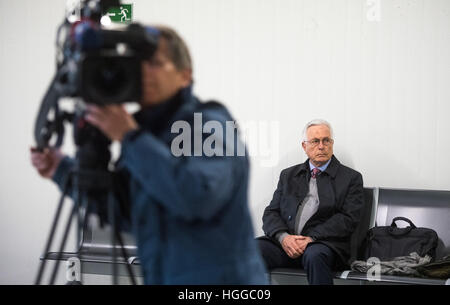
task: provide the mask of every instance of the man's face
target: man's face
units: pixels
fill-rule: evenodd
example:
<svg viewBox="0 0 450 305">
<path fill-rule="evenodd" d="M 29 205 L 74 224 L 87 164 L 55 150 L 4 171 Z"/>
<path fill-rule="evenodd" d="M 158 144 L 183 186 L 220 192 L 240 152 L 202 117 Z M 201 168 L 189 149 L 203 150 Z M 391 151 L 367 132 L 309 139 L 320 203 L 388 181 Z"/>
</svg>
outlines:
<svg viewBox="0 0 450 305">
<path fill-rule="evenodd" d="M 325 125 L 317 125 L 307 128 L 307 142 L 303 142 L 302 145 L 303 148 L 312 163 L 316 166 L 321 166 L 330 160 L 333 154 L 333 141 L 331 137 L 331 133 L 329 128 Z M 318 139 L 320 142 L 315 144 L 314 142 L 317 142 Z M 328 145 L 326 144 L 328 141 Z"/>
<path fill-rule="evenodd" d="M 158 48 L 151 59 L 142 62 L 142 105 L 146 106 L 158 104 L 167 100 L 176 94 L 180 89 L 188 86 L 191 82 L 191 70 L 178 70 L 168 55 L 167 42 L 163 37 L 159 40 Z"/>
</svg>

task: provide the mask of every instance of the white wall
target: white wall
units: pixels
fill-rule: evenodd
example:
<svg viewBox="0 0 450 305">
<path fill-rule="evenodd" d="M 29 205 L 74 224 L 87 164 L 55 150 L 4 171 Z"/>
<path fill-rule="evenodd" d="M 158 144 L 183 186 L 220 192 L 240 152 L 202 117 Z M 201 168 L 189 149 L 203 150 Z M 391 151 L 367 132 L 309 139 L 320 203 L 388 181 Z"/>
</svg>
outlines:
<svg viewBox="0 0 450 305">
<path fill-rule="evenodd" d="M 282 169 L 303 161 L 306 157 L 300 148 L 300 135 L 304 124 L 312 118 L 325 118 L 333 124 L 335 132 L 335 153 L 342 162 L 360 171 L 367 186 L 450 190 L 450 159 L 447 154 L 450 149 L 450 121 L 448 117 L 450 110 L 450 0 L 380 0 L 379 16 L 374 5 L 378 1 L 352 0 L 167 0 L 162 1 L 136 0 L 134 7 L 135 19 L 147 23 L 164 23 L 177 29 L 186 40 L 193 54 L 197 95 L 205 99 L 215 98 L 223 102 L 242 125 L 252 121 L 262 125 L 252 143 L 268 145 L 276 162 L 271 164 L 257 145 L 253 159 L 249 197 L 256 233 L 261 235 L 261 218 L 264 207 L 269 203 Z M 56 28 L 63 15 L 65 1 L 0 0 L 0 91 L 1 111 L 0 130 L 3 147 L 0 153 L 0 283 L 32 283 L 59 193 L 54 186 L 40 179 L 30 166 L 28 148 L 33 143 L 32 132 L 37 109 L 54 70 L 54 40 Z M 267 126 L 279 127 L 279 135 L 268 133 Z"/>
</svg>

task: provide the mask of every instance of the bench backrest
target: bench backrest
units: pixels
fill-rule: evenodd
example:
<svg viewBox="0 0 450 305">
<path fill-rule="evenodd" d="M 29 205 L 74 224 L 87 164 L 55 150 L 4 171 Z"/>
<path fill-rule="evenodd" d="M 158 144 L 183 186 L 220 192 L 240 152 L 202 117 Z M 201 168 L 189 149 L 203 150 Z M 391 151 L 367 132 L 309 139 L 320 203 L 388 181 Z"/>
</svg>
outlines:
<svg viewBox="0 0 450 305">
<path fill-rule="evenodd" d="M 446 255 L 450 254 L 450 191 L 424 190 L 392 189 L 384 188 L 378 188 L 378 199 L 376 213 L 376 225 L 381 226 L 390 226 L 393 218 L 400 216 L 408 218 L 418 227 L 424 227 L 434 229 L 437 233 L 439 238 L 439 242 L 435 257 L 438 259 Z M 402 222 L 398 222 L 399 227 L 403 227 Z M 405 226 L 409 225 L 404 222 Z"/>
<path fill-rule="evenodd" d="M 111 254 L 112 242 L 111 226 L 106 225 L 102 228 L 96 226 L 88 227 L 83 230 L 82 236 L 81 253 L 93 255 L 98 255 L 107 256 Z M 137 255 L 137 249 L 135 241 L 132 235 L 127 233 L 122 232 L 121 235 L 123 243 L 129 257 L 133 257 Z M 119 247 L 118 241 L 116 239 L 116 247 Z M 116 252 L 120 257 L 121 253 Z"/>
<path fill-rule="evenodd" d="M 373 217 L 374 208 L 375 200 L 375 188 L 364 188 L 364 206 L 362 212 L 361 219 L 351 237 L 351 256 L 349 264 L 355 260 L 360 260 L 363 256 L 363 250 L 364 242 L 367 232 L 371 225 L 371 221 Z"/>
</svg>

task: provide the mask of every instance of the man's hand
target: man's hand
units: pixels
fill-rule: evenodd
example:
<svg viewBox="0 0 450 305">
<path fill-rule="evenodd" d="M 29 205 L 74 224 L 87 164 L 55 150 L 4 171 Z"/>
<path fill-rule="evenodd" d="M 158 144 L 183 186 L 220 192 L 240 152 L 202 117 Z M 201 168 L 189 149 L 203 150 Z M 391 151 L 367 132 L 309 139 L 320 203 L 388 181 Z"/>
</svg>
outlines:
<svg viewBox="0 0 450 305">
<path fill-rule="evenodd" d="M 122 141 L 123 138 L 128 131 L 134 130 L 138 128 L 138 124 L 134 119 L 125 109 L 122 105 L 109 105 L 101 107 L 93 105 L 88 105 L 87 108 L 88 113 L 85 117 L 86 121 L 87 121 L 98 128 L 108 137 L 112 140 Z"/>
<path fill-rule="evenodd" d="M 303 254 L 306 248 L 307 244 L 308 244 L 313 241 L 310 237 L 298 235 L 287 235 L 282 241 L 282 246 L 284 250 L 289 257 L 293 259 L 297 258 Z"/>
<path fill-rule="evenodd" d="M 30 147 L 31 156 L 31 160 L 32 164 L 37 170 L 40 175 L 45 178 L 51 179 L 55 173 L 58 166 L 61 160 L 65 157 L 58 148 L 46 148 L 42 151 L 38 151 L 36 148 Z"/>
<path fill-rule="evenodd" d="M 312 238 L 311 238 L 307 236 L 303 236 L 299 235 L 297 239 L 296 238 L 297 244 L 303 252 L 304 252 L 307 246 L 310 242 L 313 242 Z"/>
</svg>

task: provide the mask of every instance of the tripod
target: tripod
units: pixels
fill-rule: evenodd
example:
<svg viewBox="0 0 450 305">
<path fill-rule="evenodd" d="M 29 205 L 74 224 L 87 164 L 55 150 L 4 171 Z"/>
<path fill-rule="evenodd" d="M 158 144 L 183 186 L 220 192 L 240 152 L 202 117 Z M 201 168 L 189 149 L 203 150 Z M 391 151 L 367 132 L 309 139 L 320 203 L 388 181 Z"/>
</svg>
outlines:
<svg viewBox="0 0 450 305">
<path fill-rule="evenodd" d="M 123 258 L 124 258 L 127 270 L 133 285 L 137 284 L 136 283 L 132 268 L 128 262 L 128 256 L 121 236 L 117 224 L 117 218 L 118 212 L 114 190 L 120 185 L 115 185 L 114 173 L 107 169 L 110 157 L 109 151 L 107 147 L 109 143 L 105 138 L 96 131 L 88 128 L 84 130 L 75 132 L 76 143 L 80 146 L 77 152 L 76 164 L 74 170 L 70 171 L 65 180 L 62 187 L 62 192 L 47 240 L 44 252 L 35 282 L 37 285 L 41 283 L 49 252 L 53 242 L 56 230 L 61 214 L 65 199 L 71 192 L 74 202 L 69 217 L 64 228 L 62 240 L 58 249 L 56 261 L 51 276 L 49 284 L 53 286 L 58 271 L 59 263 L 63 258 L 63 253 L 73 220 L 77 216 L 78 220 L 77 241 L 77 245 L 81 246 L 81 232 L 87 227 L 87 221 L 90 210 L 99 209 L 106 203 L 107 217 L 111 227 L 111 238 L 112 250 L 111 248 L 113 284 L 118 284 L 117 277 L 117 253 L 116 244 L 117 242 Z M 80 247 L 77 253 L 77 258 L 80 259 Z"/>
<path fill-rule="evenodd" d="M 104 190 L 107 196 L 107 206 L 109 222 L 111 227 L 111 236 L 112 250 L 111 248 L 113 284 L 118 284 L 117 279 L 117 255 L 116 242 L 118 243 L 122 255 L 127 263 L 128 257 L 124 244 L 116 223 L 117 212 L 112 188 L 113 184 L 112 173 L 104 173 L 96 171 L 83 170 L 81 171 L 74 171 L 70 172 L 64 183 L 63 189 L 53 221 L 39 269 L 36 279 L 35 284 L 40 284 L 44 271 L 51 245 L 52 245 L 64 202 L 65 198 L 68 194 L 71 187 L 83 190 L 92 191 L 92 183 L 85 181 L 91 181 L 95 180 L 98 183 L 94 186 L 98 190 Z M 78 191 L 78 195 L 74 195 L 75 199 L 69 217 L 64 228 L 63 236 L 58 250 L 55 264 L 51 276 L 49 284 L 53 285 L 55 281 L 59 266 L 73 220 L 76 214 L 78 215 L 78 233 L 77 244 L 80 245 L 81 241 L 80 234 L 81 230 L 87 225 L 87 219 L 90 206 L 89 198 L 86 198 L 86 193 Z M 127 270 L 133 285 L 136 285 L 134 274 L 130 264 L 126 263 Z M 77 257 L 80 258 L 80 251 L 77 251 Z"/>
</svg>

